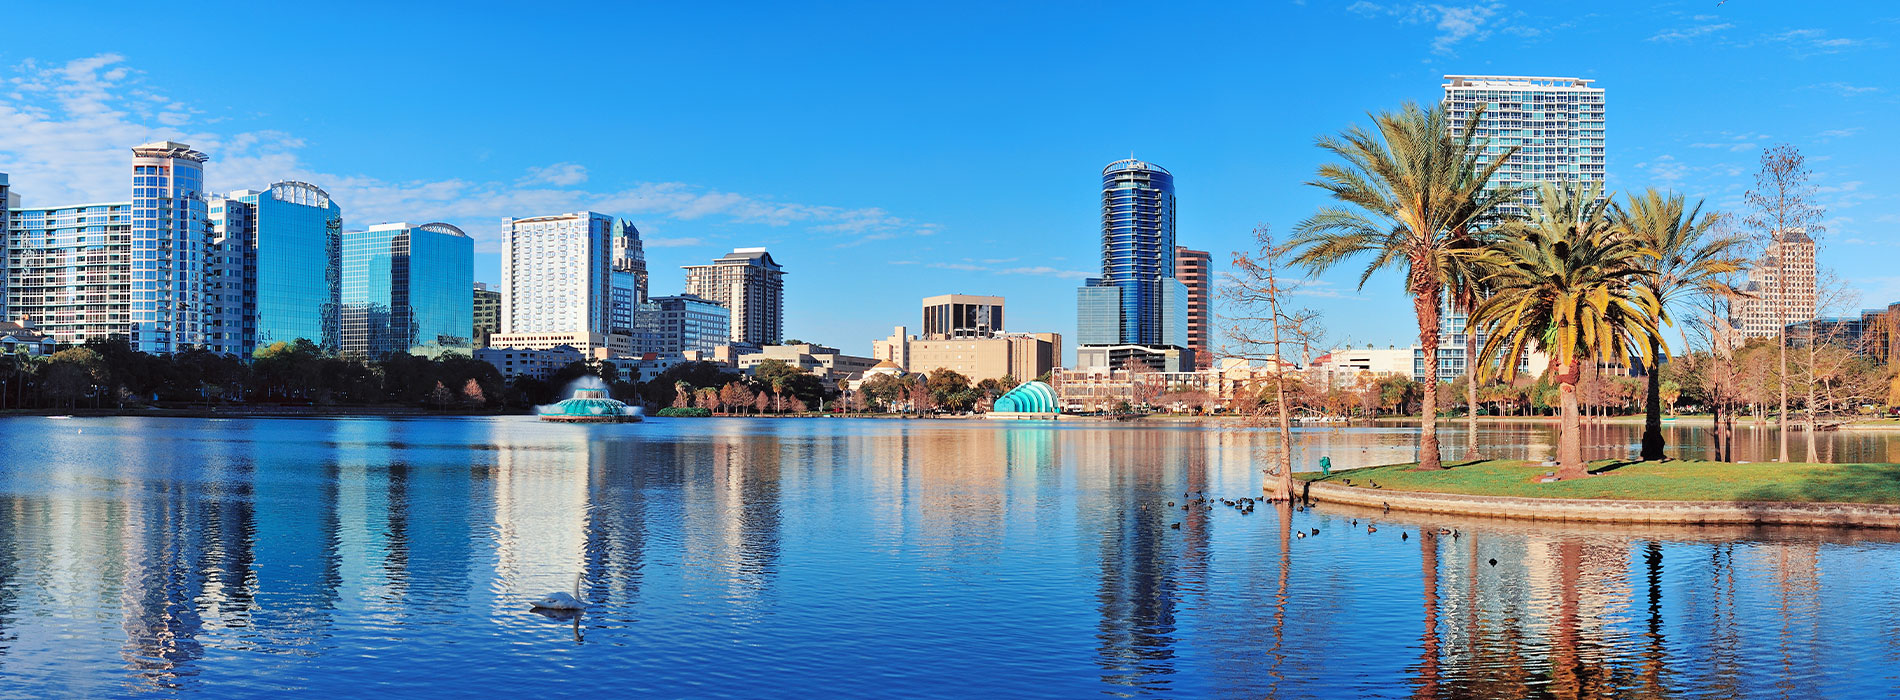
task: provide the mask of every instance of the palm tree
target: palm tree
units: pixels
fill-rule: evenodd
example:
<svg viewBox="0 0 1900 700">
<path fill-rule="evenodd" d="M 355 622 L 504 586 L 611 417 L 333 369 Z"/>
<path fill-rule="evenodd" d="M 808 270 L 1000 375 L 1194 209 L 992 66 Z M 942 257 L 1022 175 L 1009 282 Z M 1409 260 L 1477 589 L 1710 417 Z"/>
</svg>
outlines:
<svg viewBox="0 0 1900 700">
<path fill-rule="evenodd" d="M 1740 256 L 1745 240 L 1739 236 L 1715 233 L 1713 216 L 1701 216 L 1701 202 L 1688 208 L 1682 195 L 1651 190 L 1627 196 L 1627 206 L 1616 206 L 1611 216 L 1621 230 L 1657 254 L 1644 260 L 1650 277 L 1647 282 L 1658 303 L 1656 325 L 1673 324 L 1669 309 L 1697 298 L 1724 293 L 1729 288 L 1724 278 L 1746 264 Z M 1641 459 L 1662 460 L 1665 443 L 1661 428 L 1661 377 L 1657 360 L 1668 349 L 1660 333 L 1651 336 L 1645 357 L 1649 368 L 1645 426 L 1642 439 Z"/>
<path fill-rule="evenodd" d="M 1533 343 L 1550 357 L 1559 388 L 1562 428 L 1557 455 L 1559 479 L 1587 477 L 1582 457 L 1576 388 L 1585 362 L 1606 359 L 1621 364 L 1656 334 L 1657 299 L 1647 283 L 1649 275 L 1647 260 L 1656 253 L 1633 236 L 1620 235 L 1607 215 L 1609 205 L 1597 184 L 1545 185 L 1528 221 L 1507 224 L 1501 238 L 1488 253 L 1495 268 L 1488 279 L 1493 292 L 1471 313 L 1472 325 L 1489 333 L 1480 355 L 1484 369 L 1494 366 L 1508 379 L 1526 350 Z"/>
<path fill-rule="evenodd" d="M 1448 288 L 1456 289 L 1462 280 L 1484 278 L 1472 268 L 1487 247 L 1478 238 L 1482 225 L 1498 217 L 1499 206 L 1520 194 L 1520 188 L 1484 189 L 1496 171 L 1515 153 L 1515 146 L 1484 160 L 1480 155 L 1484 143 L 1472 140 L 1482 111 L 1478 111 L 1454 134 L 1442 105 L 1425 110 L 1409 102 L 1396 111 L 1370 115 L 1376 132 L 1355 126 L 1336 136 L 1321 137 L 1316 144 L 1343 161 L 1322 166 L 1311 185 L 1324 189 L 1340 204 L 1323 208 L 1299 224 L 1290 245 L 1296 252 L 1293 261 L 1316 275 L 1352 257 L 1371 256 L 1358 282 L 1361 288 L 1374 273 L 1386 269 L 1403 269 L 1407 293 L 1412 297 L 1428 374 L 1423 385 L 1421 431 L 1418 440 L 1418 469 L 1442 469 L 1435 423 L 1437 404 L 1436 360 L 1441 320 L 1439 307 Z"/>
</svg>

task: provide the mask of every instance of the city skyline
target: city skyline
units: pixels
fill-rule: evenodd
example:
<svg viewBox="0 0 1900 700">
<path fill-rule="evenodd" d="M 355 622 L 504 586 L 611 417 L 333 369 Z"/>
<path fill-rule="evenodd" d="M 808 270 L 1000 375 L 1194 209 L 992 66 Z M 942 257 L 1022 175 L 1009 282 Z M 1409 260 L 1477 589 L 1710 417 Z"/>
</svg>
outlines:
<svg viewBox="0 0 1900 700">
<path fill-rule="evenodd" d="M 793 60 L 816 70 L 764 95 L 786 106 L 775 124 L 745 116 L 753 97 L 715 94 L 696 112 L 694 83 L 738 69 L 748 52 L 683 51 L 671 41 L 705 41 L 701 17 L 674 7 L 642 12 L 690 30 L 626 58 L 558 64 L 557 88 L 600 83 L 618 61 L 663 60 L 669 50 L 699 60 L 670 78 L 643 78 L 638 90 L 656 109 L 613 112 L 629 128 L 611 129 L 598 119 L 507 110 L 420 125 L 403 116 L 372 124 L 337 109 L 408 84 L 401 76 L 358 77 L 319 104 L 264 80 L 204 81 L 201 76 L 227 73 L 242 44 L 179 54 L 141 37 L 88 53 L 59 8 L 25 8 L 13 16 L 47 30 L 0 49 L 8 105 L 0 106 L 0 164 L 26 207 L 122 200 L 123 149 L 148 141 L 180 140 L 212 156 L 204 190 L 218 192 L 288 180 L 311 182 L 335 195 L 353 231 L 384 221 L 444 220 L 477 239 L 477 280 L 498 283 L 500 218 L 589 209 L 632 220 L 645 234 L 653 295 L 682 291 L 674 269 L 738 247 L 767 246 L 801 273 L 788 281 L 785 335 L 856 348 L 913 315 L 909 300 L 946 288 L 1017 298 L 1012 327 L 1074 329 L 1072 289 L 1094 266 L 1096 192 L 1086 169 L 1126 154 L 1166 164 L 1180 182 L 1179 243 L 1212 252 L 1217 277 L 1256 221 L 1288 232 L 1320 199 L 1302 183 L 1322 159 L 1311 139 L 1365 120 L 1365 111 L 1438 99 L 1446 74 L 1566 75 L 1592 80 L 1614 92 L 1608 170 L 1610 187 L 1671 186 L 1736 212 L 1761 146 L 1787 140 L 1809 153 L 1831 217 L 1817 257 L 1858 285 L 1869 308 L 1900 297 L 1900 281 L 1879 266 L 1899 222 L 1891 139 L 1867 130 L 1895 99 L 1892 79 L 1871 68 L 1892 52 L 1892 20 L 1823 8 L 1798 17 L 1756 7 L 1616 6 L 1629 20 L 1599 24 L 1533 6 L 1491 6 L 1464 25 L 1362 2 L 1348 8 L 1296 6 L 1142 18 L 1171 53 L 1128 77 L 1188 76 L 1153 98 L 1181 128 L 1077 122 L 1071 117 L 1104 109 L 1087 68 L 1059 52 L 1136 26 L 1131 20 L 1086 19 L 1048 52 L 1001 42 L 975 47 L 975 74 L 991 81 L 933 81 L 932 93 L 880 82 L 885 75 L 948 76 L 928 55 L 987 17 L 982 8 L 930 29 L 914 48 L 859 43 Z M 1311 288 L 1337 343 L 1405 343 L 1412 334 L 1396 279 L 1376 278 L 1360 293 L 1349 274 L 1334 274 Z M 1384 48 L 1345 61 L 1325 89 L 1307 88 L 1319 27 L 1361 32 Z M 947 181 L 971 155 L 1006 162 L 1005 188 L 961 191 Z M 1724 90 L 1698 93 L 1694 113 L 1679 109 L 1680 81 L 1649 70 L 1660 62 L 1724 80 Z M 800 21 L 767 12 L 740 21 L 730 42 L 755 41 L 775 24 L 824 35 L 825 14 Z M 1234 51 L 1186 36 L 1188 27 L 1236 40 L 1246 31 L 1279 47 L 1221 67 Z M 969 108 L 933 109 L 979 92 L 1006 114 L 1002 125 L 963 131 Z M 1022 61 L 1037 62 L 1042 80 L 1075 82 L 1048 95 L 999 71 Z M 1003 39 L 1075 17 L 1040 8 L 1017 18 Z M 443 68 L 444 86 L 472 89 L 479 67 Z M 1578 54 L 1574 42 L 1595 39 L 1626 47 L 1614 55 Z M 532 18 L 496 18 L 460 22 L 511 22 L 531 33 L 550 29 Z M 544 75 L 551 64 L 504 66 L 503 76 Z M 105 180 L 94 152 L 109 145 L 114 161 Z M 835 120 L 853 107 L 882 104 L 871 116 Z M 841 103 L 817 99 L 824 85 L 840 85 Z M 1310 96 L 1294 108 L 1277 99 L 1286 93 Z M 881 127 L 883 117 L 907 123 L 903 131 Z"/>
</svg>

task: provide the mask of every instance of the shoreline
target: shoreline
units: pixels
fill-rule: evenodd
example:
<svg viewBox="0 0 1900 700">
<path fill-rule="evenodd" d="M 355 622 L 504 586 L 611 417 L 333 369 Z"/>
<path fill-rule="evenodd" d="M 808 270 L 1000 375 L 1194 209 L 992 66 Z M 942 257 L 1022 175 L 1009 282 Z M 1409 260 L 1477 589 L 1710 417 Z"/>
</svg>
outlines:
<svg viewBox="0 0 1900 700">
<path fill-rule="evenodd" d="M 1493 496 L 1373 489 L 1307 481 L 1302 490 L 1313 501 L 1357 508 L 1467 517 L 1536 521 L 1642 524 L 1745 526 L 1787 526 L 1900 529 L 1900 505 L 1856 503 L 1804 502 L 1799 503 L 1582 499 Z"/>
</svg>

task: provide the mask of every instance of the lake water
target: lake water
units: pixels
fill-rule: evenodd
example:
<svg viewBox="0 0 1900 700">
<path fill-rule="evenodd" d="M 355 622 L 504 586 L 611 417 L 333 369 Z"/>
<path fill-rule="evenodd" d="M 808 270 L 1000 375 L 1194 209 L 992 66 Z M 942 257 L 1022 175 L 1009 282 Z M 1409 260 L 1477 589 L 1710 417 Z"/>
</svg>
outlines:
<svg viewBox="0 0 1900 700">
<path fill-rule="evenodd" d="M 1271 434 L 1233 427 L 860 420 L 661 419 L 633 425 L 554 425 L 511 417 L 384 420 L 0 419 L 0 697 L 125 696 L 394 695 L 568 697 L 1522 697 L 1526 696 L 1839 697 L 1900 695 L 1900 535 L 1882 531 L 1574 526 L 1330 510 L 1181 510 L 1187 491 L 1229 498 L 1259 495 Z M 1411 458 L 1409 428 L 1302 430 L 1302 462 L 1327 453 L 1339 468 Z M 1483 431 L 1490 453 L 1543 456 L 1553 437 L 1548 426 L 1508 425 Z M 529 611 L 532 599 L 576 586 L 593 607 L 565 620 Z M 1831 435 L 1833 454 L 1884 458 L 1893 441 L 1877 434 Z M 1627 453 L 1637 427 L 1597 426 L 1593 446 Z"/>
</svg>

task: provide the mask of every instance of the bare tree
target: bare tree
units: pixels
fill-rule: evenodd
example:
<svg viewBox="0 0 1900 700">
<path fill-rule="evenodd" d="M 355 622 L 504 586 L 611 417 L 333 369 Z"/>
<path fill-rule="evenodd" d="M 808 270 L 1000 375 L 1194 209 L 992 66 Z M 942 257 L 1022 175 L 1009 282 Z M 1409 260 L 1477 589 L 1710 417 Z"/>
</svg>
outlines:
<svg viewBox="0 0 1900 700">
<path fill-rule="evenodd" d="M 1853 409 L 1868 392 L 1854 366 L 1859 358 L 1850 346 L 1853 342 L 1844 323 L 1825 322 L 1821 319 L 1856 307 L 1859 297 L 1858 292 L 1829 271 L 1816 271 L 1816 318 L 1795 334 L 1794 340 L 1800 344 L 1796 380 L 1806 384 L 1805 429 L 1807 433 L 1806 462 L 1819 462 L 1818 435 L 1822 411 L 1832 414 Z"/>
<path fill-rule="evenodd" d="M 1318 313 L 1309 309 L 1286 309 L 1286 298 L 1298 291 L 1299 281 L 1282 278 L 1281 271 L 1289 247 L 1276 243 L 1267 225 L 1255 226 L 1253 234 L 1257 248 L 1254 252 L 1236 251 L 1232 254 L 1233 273 L 1220 292 L 1232 315 L 1223 318 L 1232 347 L 1224 348 L 1222 356 L 1271 361 L 1269 366 L 1280 441 L 1275 499 L 1292 499 L 1294 491 L 1292 459 L 1291 416 L 1287 386 L 1290 363 L 1285 359 L 1288 348 L 1299 347 L 1308 355 L 1321 336 Z"/>
<path fill-rule="evenodd" d="M 1778 144 L 1762 151 L 1755 187 L 1745 194 L 1745 201 L 1752 210 L 1747 220 L 1749 227 L 1756 230 L 1760 244 L 1765 248 L 1791 239 L 1796 234 L 1802 234 L 1818 242 L 1825 210 L 1816 202 L 1816 188 L 1810 181 L 1811 173 L 1798 149 L 1788 144 Z M 1788 378 L 1786 325 L 1787 321 L 1788 254 L 1783 250 L 1775 256 L 1774 310 L 1777 321 L 1778 357 L 1781 378 Z M 1789 401 L 1787 385 L 1783 382 L 1780 388 L 1778 424 L 1779 461 L 1788 462 Z"/>
</svg>

